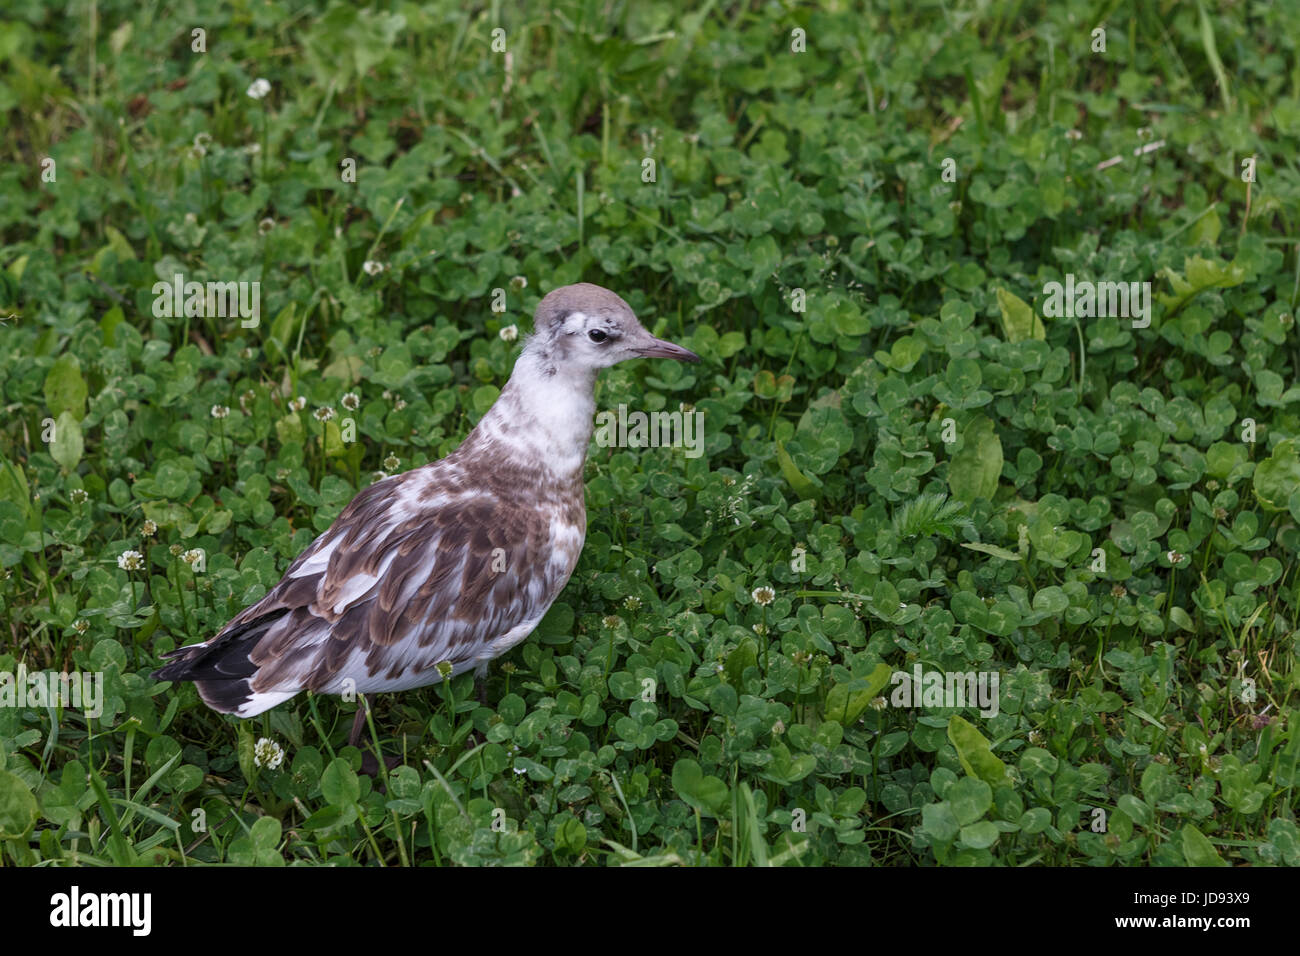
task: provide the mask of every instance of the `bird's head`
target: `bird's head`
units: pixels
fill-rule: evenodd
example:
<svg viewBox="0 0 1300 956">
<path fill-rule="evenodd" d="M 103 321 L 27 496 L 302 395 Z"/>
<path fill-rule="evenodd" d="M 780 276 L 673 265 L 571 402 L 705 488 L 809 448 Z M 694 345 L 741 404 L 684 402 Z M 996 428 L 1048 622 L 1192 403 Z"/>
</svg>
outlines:
<svg viewBox="0 0 1300 956">
<path fill-rule="evenodd" d="M 596 371 L 633 358 L 670 358 L 691 362 L 700 362 L 699 356 L 687 349 L 654 336 L 642 326 L 630 307 L 621 297 L 607 289 L 590 283 L 579 283 L 554 289 L 542 299 L 535 312 L 534 333 L 525 348 L 535 353 L 547 370 Z"/>
</svg>

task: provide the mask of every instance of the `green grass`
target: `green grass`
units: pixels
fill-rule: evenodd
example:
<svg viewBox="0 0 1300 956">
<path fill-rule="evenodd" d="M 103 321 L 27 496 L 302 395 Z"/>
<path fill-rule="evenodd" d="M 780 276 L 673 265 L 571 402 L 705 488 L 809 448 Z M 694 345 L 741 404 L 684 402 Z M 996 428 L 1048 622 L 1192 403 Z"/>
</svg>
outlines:
<svg viewBox="0 0 1300 956">
<path fill-rule="evenodd" d="M 202 15 L 113 0 L 54 7 L 12 3 L 0 24 L 0 390 L 0 671 L 99 671 L 107 691 L 98 719 L 72 708 L 0 706 L 0 857 L 5 863 L 478 865 L 1297 865 L 1300 405 L 1295 309 L 1300 287 L 1300 16 L 1287 4 L 902 3 L 859 5 L 601 3 L 560 0 L 468 12 L 461 3 L 234 3 Z M 576 574 L 535 635 L 494 666 L 483 708 L 469 679 L 372 700 L 371 737 L 404 764 L 373 781 L 345 742 L 356 704 L 305 695 L 249 722 L 211 713 L 192 689 L 150 680 L 162 652 L 207 637 L 265 591 L 362 486 L 449 453 L 499 394 L 533 307 L 549 288 L 584 279 L 623 294 L 651 330 L 701 354 L 702 366 L 632 362 L 602 376 L 598 408 L 705 412 L 705 452 L 592 447 L 588 470 L 589 538 Z M 191 281 L 260 282 L 261 319 L 155 315 L 153 286 L 179 272 Z M 891 673 L 997 672 L 999 710 L 892 706 Z M 1151 321 L 1049 314 L 1047 283 L 1151 282 Z M 284 749 L 283 764 L 268 767 L 262 736 Z"/>
</svg>

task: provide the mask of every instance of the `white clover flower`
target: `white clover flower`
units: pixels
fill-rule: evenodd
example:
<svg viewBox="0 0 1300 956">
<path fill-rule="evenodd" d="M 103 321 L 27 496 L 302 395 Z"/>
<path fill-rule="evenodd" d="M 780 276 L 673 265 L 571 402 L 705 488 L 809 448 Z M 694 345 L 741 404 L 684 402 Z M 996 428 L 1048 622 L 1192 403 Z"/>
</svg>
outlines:
<svg viewBox="0 0 1300 956">
<path fill-rule="evenodd" d="M 292 399 L 288 403 L 291 410 L 295 412 L 303 410 L 306 404 L 306 398 L 300 396 Z"/>
<path fill-rule="evenodd" d="M 284 761 L 285 751 L 278 743 L 266 737 L 262 737 L 256 742 L 253 754 L 255 767 L 277 770 Z"/>
<path fill-rule="evenodd" d="M 372 483 L 383 480 L 389 477 L 387 473 L 381 470 L 372 471 Z"/>
<path fill-rule="evenodd" d="M 621 619 L 616 615 L 607 615 L 603 617 L 602 623 L 605 628 L 611 629 L 615 629 L 622 623 Z"/>
<path fill-rule="evenodd" d="M 72 625 L 74 630 L 79 634 L 85 634 L 89 627 L 89 622 L 84 619 L 78 619 Z"/>
<path fill-rule="evenodd" d="M 265 235 L 275 228 L 276 224 L 275 220 L 268 217 L 259 221 L 258 228 L 259 234 Z"/>
<path fill-rule="evenodd" d="M 754 589 L 751 593 L 752 600 L 757 604 L 764 607 L 770 605 L 774 600 L 776 595 L 774 590 L 768 586 L 761 586 Z"/>
<path fill-rule="evenodd" d="M 81 488 L 71 489 L 69 494 L 70 500 L 75 504 L 81 504 L 86 502 L 89 497 L 88 492 Z"/>
<path fill-rule="evenodd" d="M 386 267 L 383 263 L 373 260 L 366 260 L 363 264 L 362 268 L 367 275 L 374 276 L 383 272 Z"/>
<path fill-rule="evenodd" d="M 141 535 L 145 537 L 151 537 L 155 535 L 157 531 L 157 526 L 154 521 L 147 519 L 143 523 L 141 529 Z"/>
<path fill-rule="evenodd" d="M 510 281 L 511 286 L 517 291 L 524 290 L 527 286 L 527 278 L 521 275 L 515 275 Z"/>
<path fill-rule="evenodd" d="M 642 602 L 638 596 L 627 596 L 623 602 L 623 607 L 628 611 L 633 612 L 640 609 Z"/>
<path fill-rule="evenodd" d="M 228 406 L 220 405 L 213 405 L 210 411 L 211 417 L 215 419 L 224 419 L 229 416 L 230 410 Z"/>
<path fill-rule="evenodd" d="M 266 97 L 270 92 L 272 87 L 269 81 L 263 78 L 256 78 L 246 91 L 247 96 L 255 100 L 260 100 Z"/>
<path fill-rule="evenodd" d="M 256 394 L 251 388 L 242 393 L 239 398 L 241 409 L 244 413 L 248 413 L 249 406 L 256 398 Z"/>
<path fill-rule="evenodd" d="M 407 402 L 403 398 L 399 397 L 394 400 L 393 407 L 395 411 L 400 411 L 407 407 Z"/>
<path fill-rule="evenodd" d="M 136 550 L 127 550 L 117 557 L 117 562 L 119 569 L 130 571 L 139 570 L 144 567 L 144 562 L 142 553 Z"/>
<path fill-rule="evenodd" d="M 400 460 L 396 455 L 388 454 L 382 462 L 384 469 L 389 472 L 396 471 L 400 465 Z"/>
<path fill-rule="evenodd" d="M 335 410 L 330 406 L 323 406 L 312 412 L 317 421 L 326 422 L 333 419 L 336 415 Z"/>
<path fill-rule="evenodd" d="M 766 625 L 762 623 L 756 623 L 752 625 L 752 629 L 757 636 L 764 636 L 768 633 L 768 629 Z"/>
<path fill-rule="evenodd" d="M 877 696 L 871 700 L 869 706 L 876 711 L 883 711 L 888 705 L 886 698 L 882 696 Z"/>
<path fill-rule="evenodd" d="M 498 333 L 501 340 L 508 342 L 514 342 L 518 337 L 519 332 L 517 325 L 511 324 L 501 328 Z"/>
<path fill-rule="evenodd" d="M 202 559 L 203 553 L 200 549 L 192 549 L 184 551 L 181 559 L 192 566 Z"/>
<path fill-rule="evenodd" d="M 341 399 L 341 404 L 346 410 L 353 411 L 358 410 L 360 403 L 360 396 L 354 392 L 344 393 Z"/>
</svg>

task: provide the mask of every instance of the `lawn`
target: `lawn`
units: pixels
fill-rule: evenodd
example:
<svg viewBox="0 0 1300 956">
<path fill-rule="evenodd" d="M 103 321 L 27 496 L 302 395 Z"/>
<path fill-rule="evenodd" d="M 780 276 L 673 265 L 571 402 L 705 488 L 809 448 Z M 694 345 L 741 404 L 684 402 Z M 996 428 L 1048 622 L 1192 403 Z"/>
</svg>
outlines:
<svg viewBox="0 0 1300 956">
<path fill-rule="evenodd" d="M 242 2 L 213 4 L 8 0 L 0 35 L 0 860 L 7 864 L 1299 866 L 1300 350 L 1300 8 L 1282 3 L 897 2 L 864 4 L 601 2 Z M 207 638 L 270 588 L 363 487 L 452 452 L 501 392 L 542 294 L 582 280 L 619 292 L 651 331 L 699 353 L 702 364 L 631 361 L 602 373 L 595 395 L 600 412 L 703 414 L 697 447 L 642 447 L 617 427 L 587 455 L 587 542 L 574 576 L 533 636 L 492 666 L 481 704 L 471 674 L 422 689 L 371 697 L 370 737 L 401 764 L 372 778 L 346 740 L 359 702 L 306 694 L 248 721 L 209 711 L 192 686 L 152 680 L 163 652 Z"/>
</svg>

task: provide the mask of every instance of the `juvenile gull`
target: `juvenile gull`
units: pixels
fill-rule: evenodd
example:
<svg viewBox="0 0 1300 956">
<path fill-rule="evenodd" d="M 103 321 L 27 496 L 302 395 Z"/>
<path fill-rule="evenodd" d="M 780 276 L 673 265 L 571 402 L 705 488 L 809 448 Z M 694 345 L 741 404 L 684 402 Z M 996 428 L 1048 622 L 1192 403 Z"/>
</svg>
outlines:
<svg viewBox="0 0 1300 956">
<path fill-rule="evenodd" d="M 437 683 L 449 663 L 452 676 L 473 669 L 482 677 L 489 663 L 531 634 L 571 576 L 586 538 L 583 467 L 593 430 L 595 378 L 600 369 L 640 356 L 700 361 L 693 352 L 650 335 L 620 296 L 597 285 L 581 283 L 552 290 L 537 306 L 534 328 L 499 398 L 456 450 L 440 461 L 382 480 L 361 491 L 326 530 L 291 565 L 282 580 L 260 601 L 238 614 L 214 638 L 164 654 L 173 661 L 152 674 L 156 679 L 194 682 L 203 701 L 214 710 L 247 718 L 267 710 L 305 690 L 329 694 L 397 691 Z M 361 727 L 360 712 L 351 737 L 355 744 Z"/>
</svg>

